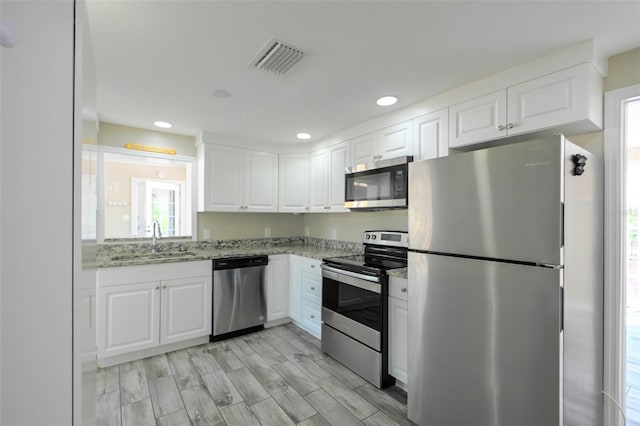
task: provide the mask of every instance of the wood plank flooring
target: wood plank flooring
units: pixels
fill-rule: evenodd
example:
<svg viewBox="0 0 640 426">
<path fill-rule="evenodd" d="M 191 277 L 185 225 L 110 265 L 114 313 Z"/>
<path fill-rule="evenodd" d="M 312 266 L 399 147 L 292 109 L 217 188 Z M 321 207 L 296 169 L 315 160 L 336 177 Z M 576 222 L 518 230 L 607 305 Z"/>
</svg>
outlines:
<svg viewBox="0 0 640 426">
<path fill-rule="evenodd" d="M 380 391 L 320 351 L 320 341 L 290 323 L 248 335 L 220 342 L 211 343 L 98 370 L 96 393 L 97 426 L 192 425 L 196 426 L 215 425 L 275 425 L 413 425 L 407 418 L 406 394 L 396 386 Z"/>
</svg>

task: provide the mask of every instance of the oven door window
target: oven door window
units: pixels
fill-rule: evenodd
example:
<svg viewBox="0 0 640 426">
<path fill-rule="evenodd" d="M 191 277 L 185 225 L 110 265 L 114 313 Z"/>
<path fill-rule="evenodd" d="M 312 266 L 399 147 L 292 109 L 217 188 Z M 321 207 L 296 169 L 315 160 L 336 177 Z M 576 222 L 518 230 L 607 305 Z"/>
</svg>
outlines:
<svg viewBox="0 0 640 426">
<path fill-rule="evenodd" d="M 323 280 L 323 293 L 322 306 L 332 311 L 340 314 L 377 331 L 382 332 L 383 307 L 381 294 L 324 277 Z"/>
</svg>

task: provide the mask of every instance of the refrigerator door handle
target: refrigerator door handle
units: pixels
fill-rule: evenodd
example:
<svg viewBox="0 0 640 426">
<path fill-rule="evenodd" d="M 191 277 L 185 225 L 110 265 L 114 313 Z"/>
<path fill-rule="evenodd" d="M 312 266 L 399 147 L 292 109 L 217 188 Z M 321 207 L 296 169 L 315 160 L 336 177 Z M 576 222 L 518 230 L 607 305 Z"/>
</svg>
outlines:
<svg viewBox="0 0 640 426">
<path fill-rule="evenodd" d="M 561 248 L 565 247 L 564 246 L 565 238 L 565 204 L 563 201 L 561 204 Z"/>
<path fill-rule="evenodd" d="M 560 287 L 560 332 L 563 332 L 564 326 L 564 287 Z"/>
</svg>

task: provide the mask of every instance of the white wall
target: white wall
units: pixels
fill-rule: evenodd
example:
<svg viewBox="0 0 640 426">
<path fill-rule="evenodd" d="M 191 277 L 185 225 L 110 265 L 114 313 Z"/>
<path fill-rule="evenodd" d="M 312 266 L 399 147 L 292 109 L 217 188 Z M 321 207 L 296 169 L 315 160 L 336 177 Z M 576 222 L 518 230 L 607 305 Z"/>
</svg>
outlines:
<svg viewBox="0 0 640 426">
<path fill-rule="evenodd" d="M 0 48 L 1 76 L 0 187 L 1 218 L 0 266 L 1 378 L 0 423 L 4 425 L 70 425 L 72 418 L 72 320 L 73 156 L 73 54 L 74 6 L 72 0 L 44 1 L 4 1 L 0 3 L 1 20 L 15 26 L 19 42 L 12 49 Z"/>
</svg>

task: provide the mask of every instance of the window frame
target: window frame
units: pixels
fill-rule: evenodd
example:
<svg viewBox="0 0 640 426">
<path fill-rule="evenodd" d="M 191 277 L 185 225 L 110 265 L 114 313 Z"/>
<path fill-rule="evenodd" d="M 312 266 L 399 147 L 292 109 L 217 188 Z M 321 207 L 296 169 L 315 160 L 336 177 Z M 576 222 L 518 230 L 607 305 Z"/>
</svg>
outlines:
<svg viewBox="0 0 640 426">
<path fill-rule="evenodd" d="M 191 206 L 191 213 L 189 218 L 184 219 L 190 219 L 190 224 L 187 224 L 186 229 L 191 229 L 191 236 L 170 237 L 173 238 L 189 238 L 194 241 L 197 240 L 197 157 L 181 155 L 170 155 L 139 151 L 105 145 L 97 145 L 97 186 L 98 206 L 97 223 L 97 243 L 105 243 L 105 228 L 106 197 L 105 184 L 106 180 L 105 159 L 105 154 L 113 154 L 157 159 L 182 161 L 187 163 L 187 172 L 189 179 L 185 186 L 185 194 L 187 198 L 186 205 Z M 144 241 L 147 237 L 131 237 L 129 238 L 106 238 L 107 241 L 118 240 L 137 240 Z"/>
</svg>

